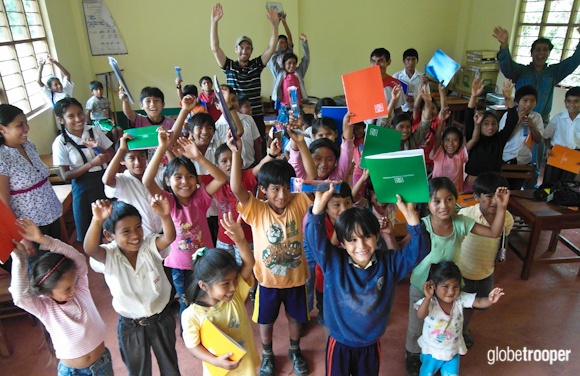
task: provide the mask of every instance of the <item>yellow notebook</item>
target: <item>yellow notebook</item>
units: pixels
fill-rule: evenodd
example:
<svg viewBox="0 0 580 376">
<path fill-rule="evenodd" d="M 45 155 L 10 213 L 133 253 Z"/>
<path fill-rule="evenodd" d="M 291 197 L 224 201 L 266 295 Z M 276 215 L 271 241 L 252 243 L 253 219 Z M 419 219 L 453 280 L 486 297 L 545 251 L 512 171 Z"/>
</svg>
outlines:
<svg viewBox="0 0 580 376">
<path fill-rule="evenodd" d="M 246 350 L 209 320 L 205 319 L 202 324 L 200 331 L 201 343 L 209 352 L 216 356 L 218 356 L 229 353 L 233 354 L 229 359 L 236 361 L 240 360 L 246 353 Z M 212 376 L 222 376 L 227 374 L 229 370 L 214 366 L 206 362 L 202 362 Z"/>
</svg>

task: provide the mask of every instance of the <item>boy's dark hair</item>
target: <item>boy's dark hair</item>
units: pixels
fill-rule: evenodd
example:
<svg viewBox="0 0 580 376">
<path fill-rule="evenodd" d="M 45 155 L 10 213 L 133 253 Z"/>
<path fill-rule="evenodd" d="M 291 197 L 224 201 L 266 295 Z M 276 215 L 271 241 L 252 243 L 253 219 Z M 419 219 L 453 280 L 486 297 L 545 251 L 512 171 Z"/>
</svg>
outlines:
<svg viewBox="0 0 580 376">
<path fill-rule="evenodd" d="M 290 52 L 287 52 L 283 57 L 282 61 L 282 65 L 284 65 L 289 59 L 294 58 L 298 63 L 298 58 L 294 53 Z"/>
<path fill-rule="evenodd" d="M 133 150 L 127 149 L 123 154 L 122 159 L 124 162 L 125 157 L 133 151 L 138 152 L 140 152 L 136 154 L 144 154 L 147 160 L 149 159 L 148 157 L 148 153 L 146 149 L 138 150 Z"/>
<path fill-rule="evenodd" d="M 180 166 L 184 166 L 188 172 L 196 176 L 198 176 L 196 168 L 192 161 L 190 159 L 183 157 L 179 157 L 173 159 L 167 163 L 166 168 L 163 175 L 163 189 L 167 191 L 172 193 L 175 198 L 176 205 L 180 210 L 182 207 L 179 203 L 175 194 L 172 190 L 170 185 L 168 182 L 172 176 L 176 173 Z"/>
<path fill-rule="evenodd" d="M 508 187 L 509 185 L 507 180 L 497 172 L 486 172 L 478 175 L 473 185 L 473 190 L 475 195 L 478 196 L 485 194 L 494 194 L 498 187 Z"/>
<path fill-rule="evenodd" d="M 455 126 L 450 126 L 445 128 L 443 132 L 441 137 L 442 139 L 442 143 L 446 136 L 451 133 L 455 133 L 458 136 L 460 143 L 459 145 L 460 149 L 463 144 L 463 133 L 461 129 Z"/>
<path fill-rule="evenodd" d="M 198 89 L 196 85 L 192 84 L 189 84 L 184 86 L 182 92 L 184 96 L 187 95 L 191 95 L 197 97 L 198 95 Z"/>
<path fill-rule="evenodd" d="M 115 226 L 118 221 L 127 217 L 131 217 L 135 216 L 141 219 L 141 215 L 136 207 L 130 204 L 122 201 L 116 201 L 112 203 L 112 212 L 110 216 L 104 221 L 103 225 L 103 229 L 111 234 L 115 234 Z"/>
<path fill-rule="evenodd" d="M 40 257 L 32 266 L 29 281 L 30 286 L 29 288 L 30 292 L 37 296 L 50 294 L 57 285 L 62 276 L 70 270 L 75 270 L 75 264 L 73 260 L 59 253 L 48 252 Z"/>
<path fill-rule="evenodd" d="M 373 50 L 370 55 L 370 59 L 372 59 L 372 57 L 385 57 L 385 60 L 390 60 L 391 58 L 390 52 L 387 49 L 383 48 L 377 48 Z"/>
<path fill-rule="evenodd" d="M 231 151 L 231 150 L 226 143 L 224 143 L 219 146 L 216 149 L 214 153 L 214 157 L 217 165 L 218 160 L 222 153 L 226 152 Z"/>
<path fill-rule="evenodd" d="M 409 121 L 412 125 L 412 119 L 410 115 L 408 113 L 404 112 L 394 116 L 391 122 L 392 127 L 395 128 L 397 125 L 398 124 L 404 121 Z"/>
<path fill-rule="evenodd" d="M 251 106 L 251 104 L 249 100 L 246 96 L 241 96 L 239 97 L 238 98 L 238 106 L 241 107 L 243 107 L 241 106 L 247 103 Z"/>
<path fill-rule="evenodd" d="M 0 104 L 0 125 L 6 127 L 7 127 L 9 123 L 13 122 L 16 117 L 25 113 L 21 109 L 15 106 L 8 104 Z M 5 141 L 4 137 L 0 136 L 0 146 L 4 145 Z"/>
<path fill-rule="evenodd" d="M 352 207 L 340 214 L 335 223 L 334 228 L 339 242 L 342 243 L 347 239 L 351 237 L 357 227 L 361 230 L 362 234 L 357 234 L 365 236 L 370 235 L 378 236 L 380 230 L 380 226 L 378 220 L 372 212 L 366 208 Z"/>
<path fill-rule="evenodd" d="M 56 102 L 54 106 L 54 111 L 55 115 L 59 118 L 63 118 L 63 116 L 66 112 L 69 107 L 74 105 L 80 107 L 81 109 L 85 108 L 83 106 L 77 99 L 69 97 L 66 97 Z M 64 124 L 61 125 L 64 127 Z"/>
<path fill-rule="evenodd" d="M 547 44 L 549 48 L 549 52 L 550 51 L 554 48 L 554 46 L 550 39 L 549 39 L 542 37 L 540 38 L 539 38 L 532 43 L 530 52 L 533 53 L 533 52 L 535 48 L 538 44 Z"/>
<path fill-rule="evenodd" d="M 260 169 L 258 175 L 258 185 L 266 189 L 272 184 L 275 185 L 289 186 L 291 177 L 297 177 L 294 168 L 286 161 L 277 159 L 268 162 L 263 165 Z"/>
<path fill-rule="evenodd" d="M 316 114 L 320 114 L 322 106 L 337 106 L 337 104 L 335 100 L 331 98 L 327 97 L 322 97 L 324 98 L 319 99 L 315 105 L 314 112 Z"/>
<path fill-rule="evenodd" d="M 142 89 L 140 95 L 140 103 L 142 103 L 144 98 L 149 97 L 153 97 L 160 98 L 164 103 L 164 95 L 162 91 L 159 88 L 155 87 L 147 86 Z"/>
<path fill-rule="evenodd" d="M 580 97 L 580 87 L 578 86 L 577 86 L 570 88 L 565 94 L 565 99 L 567 99 L 570 97 Z"/>
<path fill-rule="evenodd" d="M 96 80 L 89 82 L 89 88 L 91 91 L 99 89 L 103 89 L 103 87 L 102 83 Z"/>
<path fill-rule="evenodd" d="M 210 83 L 212 82 L 211 78 L 208 76 L 204 76 L 202 77 L 201 77 L 199 81 L 199 85 L 201 86 L 203 81 L 208 80 L 206 81 L 210 81 Z"/>
<path fill-rule="evenodd" d="M 288 41 L 288 39 L 286 35 L 281 34 L 278 36 L 278 40 L 282 39 L 286 39 L 284 40 Z"/>
<path fill-rule="evenodd" d="M 524 96 L 529 95 L 533 95 L 535 98 L 537 102 L 538 98 L 538 94 L 537 90 L 534 86 L 530 85 L 526 85 L 521 87 L 516 91 L 514 98 L 515 103 L 517 104 Z"/>
<path fill-rule="evenodd" d="M 350 198 L 352 202 L 353 199 L 352 192 L 350 185 L 346 182 L 342 181 L 340 185 L 340 188 L 338 193 L 334 192 L 332 195 L 332 198 Z"/>
<path fill-rule="evenodd" d="M 455 186 L 451 180 L 447 177 L 437 177 L 429 180 L 428 186 L 429 188 L 429 193 L 430 199 L 441 189 L 446 189 L 451 192 L 457 200 L 458 195 L 457 190 Z"/>
<path fill-rule="evenodd" d="M 320 129 L 321 128 L 326 128 L 336 133 L 338 132 L 337 130 L 335 121 L 331 118 L 327 117 L 323 117 L 321 118 L 315 119 L 314 123 L 312 126 L 312 135 L 315 135 Z"/>
<path fill-rule="evenodd" d="M 322 138 L 314 141 L 310 144 L 309 149 L 310 153 L 313 154 L 320 148 L 325 147 L 331 150 L 335 156 L 336 160 L 338 160 L 340 155 L 340 151 L 337 144 L 331 140 L 327 138 Z"/>
<path fill-rule="evenodd" d="M 450 261 L 442 261 L 438 263 L 431 264 L 429 272 L 428 280 L 430 280 L 437 286 L 442 283 L 448 280 L 452 279 L 456 279 L 461 287 L 462 281 L 462 276 L 459 268 L 454 262 Z"/>
<path fill-rule="evenodd" d="M 207 293 L 199 287 L 199 282 L 202 281 L 210 286 L 221 281 L 232 271 L 239 271 L 240 268 L 237 264 L 234 256 L 227 251 L 219 248 L 206 249 L 198 249 L 198 257 L 192 263 L 192 283 L 187 287 L 185 295 L 186 304 L 199 303 L 198 299 Z M 200 251 L 204 255 L 199 255 Z"/>
<path fill-rule="evenodd" d="M 405 50 L 403 54 L 403 61 L 408 57 L 414 57 L 418 60 L 419 58 L 417 50 L 413 48 L 408 48 L 410 49 Z"/>
<path fill-rule="evenodd" d="M 315 118 L 314 114 L 309 113 L 303 115 L 303 124 L 308 128 L 314 125 Z M 241 104 L 240 105 L 241 107 Z"/>
<path fill-rule="evenodd" d="M 52 85 L 53 81 L 57 80 L 59 81 L 61 80 L 57 77 L 55 76 L 51 76 L 47 79 L 46 86 L 48 86 L 50 88 Z"/>
<path fill-rule="evenodd" d="M 191 135 L 192 134 L 194 133 L 194 128 L 198 126 L 202 126 L 206 124 L 211 126 L 214 130 L 214 132 L 216 128 L 214 119 L 209 114 L 205 113 L 198 113 L 191 118 L 187 124 L 188 129 Z"/>
</svg>

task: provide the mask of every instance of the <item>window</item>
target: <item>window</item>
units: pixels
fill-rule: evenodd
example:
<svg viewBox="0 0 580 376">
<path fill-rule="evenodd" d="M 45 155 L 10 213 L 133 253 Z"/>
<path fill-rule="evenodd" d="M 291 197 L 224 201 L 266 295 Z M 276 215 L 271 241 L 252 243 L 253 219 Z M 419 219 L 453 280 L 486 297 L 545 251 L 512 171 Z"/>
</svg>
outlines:
<svg viewBox="0 0 580 376">
<path fill-rule="evenodd" d="M 4 91 L 9 103 L 22 109 L 25 113 L 29 113 L 45 105 L 45 100 L 36 81 L 38 72 L 37 57 L 46 55 L 49 51 L 46 32 L 43 23 L 38 0 L 0 0 L 0 86 Z M 43 70 L 44 80 L 53 73 L 51 64 L 46 64 Z"/>
<path fill-rule="evenodd" d="M 531 61 L 530 52 L 532 43 L 541 36 L 550 39 L 554 46 L 547 64 L 557 63 L 573 54 L 580 38 L 580 33 L 576 30 L 580 25 L 580 15 L 578 11 L 580 0 L 522 0 L 516 31 L 515 45 L 512 49 L 514 60 L 523 64 L 527 64 Z M 559 84 L 563 86 L 580 86 L 580 67 Z"/>
</svg>

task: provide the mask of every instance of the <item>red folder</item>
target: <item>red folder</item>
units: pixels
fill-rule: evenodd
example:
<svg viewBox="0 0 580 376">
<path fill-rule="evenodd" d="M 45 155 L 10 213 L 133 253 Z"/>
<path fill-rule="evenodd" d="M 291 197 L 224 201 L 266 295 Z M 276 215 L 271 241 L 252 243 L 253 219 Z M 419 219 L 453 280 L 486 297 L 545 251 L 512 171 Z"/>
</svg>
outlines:
<svg viewBox="0 0 580 376">
<path fill-rule="evenodd" d="M 548 158 L 547 164 L 576 174 L 580 173 L 580 165 L 577 163 L 580 163 L 580 151 L 575 150 L 571 149 L 558 145 L 554 145 L 551 150 L 553 155 Z"/>
<path fill-rule="evenodd" d="M 10 254 L 15 247 L 13 240 L 21 241 L 23 237 L 19 233 L 20 228 L 16 223 L 17 220 L 11 209 L 0 199 L 0 218 L 5 218 L 1 221 L 4 223 L 0 226 L 0 262 L 5 263 L 10 256 Z"/>
<path fill-rule="evenodd" d="M 342 75 L 342 79 L 348 110 L 355 115 L 351 119 L 352 123 L 360 122 L 366 120 L 382 117 L 388 115 L 387 105 L 379 66 L 373 66 L 357 71 Z"/>
</svg>

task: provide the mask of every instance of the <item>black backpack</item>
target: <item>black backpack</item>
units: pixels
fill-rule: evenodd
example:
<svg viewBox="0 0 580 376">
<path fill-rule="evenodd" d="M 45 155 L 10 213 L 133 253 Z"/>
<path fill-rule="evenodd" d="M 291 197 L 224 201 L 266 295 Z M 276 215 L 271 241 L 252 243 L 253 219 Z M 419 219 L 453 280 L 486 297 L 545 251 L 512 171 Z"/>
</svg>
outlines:
<svg viewBox="0 0 580 376">
<path fill-rule="evenodd" d="M 559 181 L 553 185 L 551 192 L 547 197 L 547 201 L 557 205 L 566 206 L 580 206 L 580 182 L 574 181 Z"/>
</svg>

